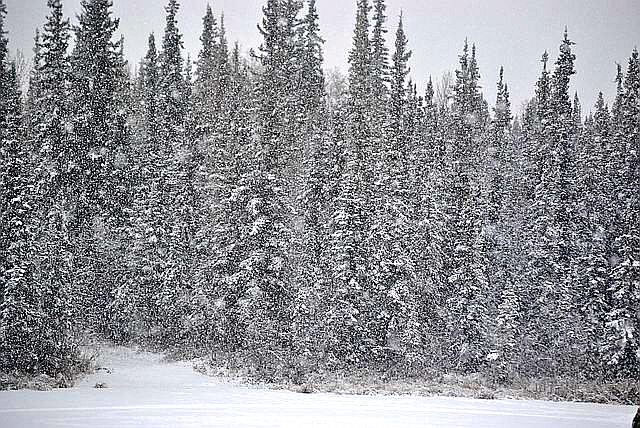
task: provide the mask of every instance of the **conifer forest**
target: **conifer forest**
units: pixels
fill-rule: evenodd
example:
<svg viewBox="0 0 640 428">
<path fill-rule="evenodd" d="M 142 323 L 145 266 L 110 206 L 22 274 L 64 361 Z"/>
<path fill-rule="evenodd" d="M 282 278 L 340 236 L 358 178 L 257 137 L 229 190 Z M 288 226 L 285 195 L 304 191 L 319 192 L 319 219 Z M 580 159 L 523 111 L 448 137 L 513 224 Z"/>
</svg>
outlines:
<svg viewBox="0 0 640 428">
<path fill-rule="evenodd" d="M 136 64 L 129 64 L 111 0 L 84 0 L 77 18 L 64 17 L 61 0 L 47 0 L 49 11 L 36 34 L 28 85 L 23 84 L 7 46 L 10 35 L 4 29 L 12 11 L 0 0 L 0 372 L 58 375 L 76 370 L 82 336 L 96 334 L 118 343 L 141 343 L 161 349 L 185 349 L 242 361 L 265 378 L 355 368 L 394 370 L 418 376 L 424 373 L 479 373 L 505 384 L 517 378 L 561 377 L 592 381 L 640 380 L 640 60 L 637 48 L 614 69 L 618 93 L 609 101 L 600 92 L 595 105 L 582 110 L 577 94 L 569 93 L 575 59 L 570 30 L 558 35 L 558 44 L 542 53 L 535 94 L 520 112 L 511 109 L 507 74 L 496 74 L 497 99 L 486 100 L 479 87 L 481 69 L 472 40 L 461 40 L 456 71 L 445 84 L 436 76 L 420 92 L 409 76 L 413 42 L 399 17 L 387 17 L 385 0 L 358 0 L 347 75 L 323 73 L 323 37 L 315 0 L 262 0 L 261 46 L 245 55 L 210 7 L 203 11 L 199 55 L 190 59 L 183 50 L 179 0 L 167 0 L 165 32 L 149 35 L 147 54 Z"/>
</svg>

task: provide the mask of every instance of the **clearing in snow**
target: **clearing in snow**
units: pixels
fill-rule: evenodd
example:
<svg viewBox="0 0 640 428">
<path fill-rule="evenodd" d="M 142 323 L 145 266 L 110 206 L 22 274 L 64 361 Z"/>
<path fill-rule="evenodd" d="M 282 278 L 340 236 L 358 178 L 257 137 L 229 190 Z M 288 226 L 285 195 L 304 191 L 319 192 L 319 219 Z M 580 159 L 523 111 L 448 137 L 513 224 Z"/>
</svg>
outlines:
<svg viewBox="0 0 640 428">
<path fill-rule="evenodd" d="M 576 403 L 464 399 L 460 398 L 310 394 L 247 388 L 216 380 L 194 372 L 189 362 L 164 362 L 161 355 L 120 348 L 103 349 L 97 363 L 105 368 L 86 378 L 74 388 L 47 392 L 25 391 L 0 391 L 0 424 L 2 428 L 78 427 L 105 428 L 150 427 L 159 428 L 204 427 L 342 427 L 502 428 L 506 427 L 531 428 L 629 428 L 635 412 L 635 407 Z"/>
</svg>

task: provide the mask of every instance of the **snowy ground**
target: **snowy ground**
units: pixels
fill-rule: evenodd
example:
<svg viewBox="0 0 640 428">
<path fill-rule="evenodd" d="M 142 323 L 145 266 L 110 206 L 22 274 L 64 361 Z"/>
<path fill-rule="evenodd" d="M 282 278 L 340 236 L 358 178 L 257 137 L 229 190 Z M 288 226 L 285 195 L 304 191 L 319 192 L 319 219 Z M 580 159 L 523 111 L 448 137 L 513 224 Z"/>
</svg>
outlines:
<svg viewBox="0 0 640 428">
<path fill-rule="evenodd" d="M 168 428 L 195 427 L 396 427 L 550 428 L 630 428 L 635 407 L 546 402 L 481 400 L 446 398 L 333 395 L 329 394 L 301 394 L 293 392 L 246 388 L 223 382 L 195 373 L 189 363 L 164 363 L 158 355 L 118 348 L 102 350 L 98 365 L 111 369 L 111 373 L 102 370 L 87 378 L 74 388 L 47 392 L 25 391 L 0 392 L 0 428 L 79 427 L 95 428 L 112 427 L 122 428 L 131 427 Z M 107 388 L 95 389 L 96 383 L 107 383 Z"/>
</svg>

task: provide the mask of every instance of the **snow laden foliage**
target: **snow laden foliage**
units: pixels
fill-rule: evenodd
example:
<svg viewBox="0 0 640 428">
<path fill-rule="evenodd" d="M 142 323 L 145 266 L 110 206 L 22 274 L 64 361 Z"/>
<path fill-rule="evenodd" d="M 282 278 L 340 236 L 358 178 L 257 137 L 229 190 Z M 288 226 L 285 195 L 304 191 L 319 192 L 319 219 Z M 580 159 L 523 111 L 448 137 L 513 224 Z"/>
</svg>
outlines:
<svg viewBox="0 0 640 428">
<path fill-rule="evenodd" d="M 441 82 L 428 81 L 424 95 L 410 79 L 411 42 L 401 15 L 393 32 L 388 31 L 385 0 L 358 0 L 347 76 L 323 74 L 323 43 L 315 0 L 266 0 L 259 28 L 262 45 L 244 58 L 237 44 L 229 44 L 223 18 L 208 7 L 203 11 L 200 52 L 193 63 L 183 52 L 179 1 L 168 1 L 164 34 L 150 34 L 147 52 L 132 75 L 124 57 L 124 46 L 110 0 L 84 0 L 75 26 L 63 17 L 60 0 L 49 0 L 50 13 L 36 37 L 29 91 L 21 98 L 13 65 L 8 57 L 4 2 L 0 1 L 0 180 L 0 370 L 55 374 L 69 372 L 75 360 L 73 335 L 80 331 L 95 331 L 119 341 L 133 340 L 164 347 L 179 347 L 239 358 L 267 380 L 286 377 L 302 383 L 309 372 L 357 367 L 402 370 L 406 373 L 475 372 L 505 383 L 523 378 L 560 376 L 597 380 L 640 377 L 640 162 L 639 157 L 640 61 L 636 50 L 617 74 L 618 92 L 610 107 L 601 94 L 585 121 L 578 96 L 570 91 L 575 66 L 574 43 L 565 31 L 554 63 L 545 51 L 534 95 L 517 117 L 511 109 L 507 79 L 502 68 L 497 75 L 497 99 L 491 103 L 483 97 L 475 44 L 464 40 L 455 73 Z"/>
</svg>

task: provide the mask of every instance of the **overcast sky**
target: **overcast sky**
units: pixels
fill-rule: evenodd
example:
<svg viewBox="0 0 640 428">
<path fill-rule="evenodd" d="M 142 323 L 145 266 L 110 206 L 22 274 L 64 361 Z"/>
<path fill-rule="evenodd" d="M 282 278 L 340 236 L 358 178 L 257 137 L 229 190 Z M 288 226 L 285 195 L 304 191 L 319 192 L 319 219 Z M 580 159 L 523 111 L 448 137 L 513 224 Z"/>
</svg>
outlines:
<svg viewBox="0 0 640 428">
<path fill-rule="evenodd" d="M 546 48 L 554 62 L 565 26 L 575 44 L 577 74 L 573 80 L 573 88 L 578 91 L 585 113 L 592 108 L 598 91 L 602 90 L 610 101 L 615 91 L 615 62 L 626 63 L 634 47 L 640 45 L 640 6 L 637 0 L 427 0 L 387 0 L 389 23 L 388 44 L 392 49 L 398 17 L 402 9 L 405 19 L 405 28 L 413 54 L 411 62 L 412 76 L 422 88 L 430 76 L 437 78 L 445 71 L 455 69 L 465 37 L 476 44 L 483 92 L 491 105 L 495 99 L 495 82 L 501 65 L 505 66 L 505 77 L 510 87 L 514 109 L 517 113 L 522 102 L 533 95 L 534 84 L 540 73 L 540 57 Z M 153 30 L 161 41 L 165 17 L 164 6 L 169 1 L 151 0 L 114 0 L 114 15 L 120 18 L 120 32 L 126 36 L 126 55 L 132 63 L 138 63 L 145 53 L 148 34 Z M 346 63 L 354 25 L 356 0 L 317 0 L 322 33 L 325 40 L 325 69 L 337 67 L 346 72 Z M 259 46 L 260 38 L 256 26 L 261 17 L 261 7 L 267 0 L 208 0 L 216 14 L 225 13 L 225 21 L 230 42 L 237 40 L 245 50 Z M 46 0 L 6 0 L 8 10 L 7 25 L 12 53 L 20 49 L 30 56 L 35 27 L 41 27 L 47 13 Z M 182 0 L 178 17 L 179 27 L 184 36 L 185 47 L 195 59 L 199 48 L 199 37 L 207 0 Z M 80 0 L 63 0 L 66 14 L 75 22 L 80 9 Z"/>
</svg>

